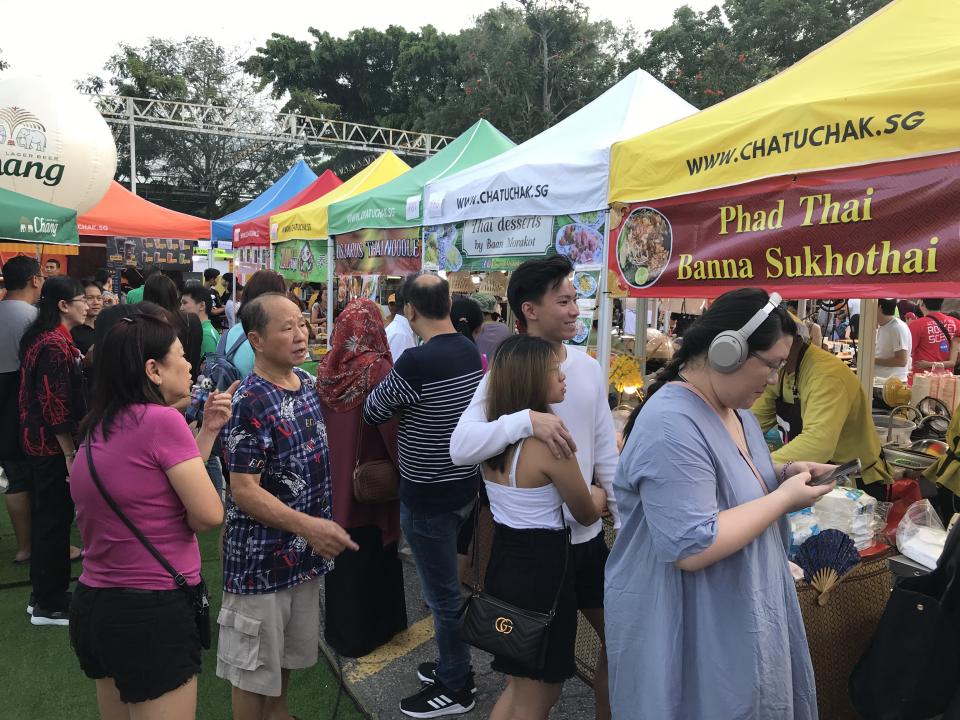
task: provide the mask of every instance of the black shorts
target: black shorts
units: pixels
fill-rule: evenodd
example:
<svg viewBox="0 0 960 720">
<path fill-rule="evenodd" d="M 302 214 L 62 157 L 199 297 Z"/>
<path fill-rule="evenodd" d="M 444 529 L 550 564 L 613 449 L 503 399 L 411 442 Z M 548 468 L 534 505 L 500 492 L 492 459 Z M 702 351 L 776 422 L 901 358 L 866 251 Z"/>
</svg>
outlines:
<svg viewBox="0 0 960 720">
<path fill-rule="evenodd" d="M 91 679 L 113 678 L 123 703 L 138 703 L 155 699 L 182 686 L 201 671 L 201 648 L 193 608 L 185 592 L 181 590 L 150 591 L 121 588 L 90 588 L 78 582 L 71 601 L 69 633 L 71 643 L 84 673 Z"/>
<path fill-rule="evenodd" d="M 16 459 L 14 460 L 4 460 L 0 462 L 8 482 L 8 486 L 5 494 L 10 495 L 27 492 L 30 490 L 32 474 L 30 466 L 28 461 L 24 459 Z"/>
<path fill-rule="evenodd" d="M 484 590 L 494 597 L 521 608 L 544 613 L 548 612 L 559 593 L 557 610 L 548 632 L 545 666 L 538 669 L 526 667 L 507 657 L 495 655 L 491 667 L 495 672 L 552 683 L 561 683 L 575 675 L 575 648 L 577 627 L 576 602 L 573 585 L 572 554 L 569 559 L 567 573 L 563 573 L 568 532 L 564 530 L 532 529 L 515 529 L 495 524 L 494 537 L 486 573 Z"/>
<path fill-rule="evenodd" d="M 571 545 L 571 561 L 575 574 L 575 587 L 577 603 L 577 608 L 581 610 L 603 608 L 605 567 L 609 552 L 602 532 L 588 542 Z"/>
</svg>

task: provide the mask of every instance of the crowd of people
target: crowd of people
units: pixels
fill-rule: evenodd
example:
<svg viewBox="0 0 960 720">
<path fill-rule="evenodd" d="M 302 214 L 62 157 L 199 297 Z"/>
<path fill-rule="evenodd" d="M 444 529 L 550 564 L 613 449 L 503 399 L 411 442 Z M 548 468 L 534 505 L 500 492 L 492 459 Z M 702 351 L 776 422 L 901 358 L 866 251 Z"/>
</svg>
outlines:
<svg viewBox="0 0 960 720">
<path fill-rule="evenodd" d="M 785 513 L 811 505 L 833 486 L 806 483 L 846 455 L 869 457 L 874 445 L 856 431 L 870 407 L 843 362 L 808 341 L 803 325 L 759 290 L 737 290 L 721 296 L 685 331 L 682 344 L 631 418 L 620 453 L 601 367 L 589 354 L 565 344 L 577 331 L 578 308 L 569 259 L 559 256 L 524 263 L 512 273 L 506 295 L 520 333 L 499 322 L 497 299 L 481 293 L 452 299 L 447 281 L 430 273 L 411 275 L 390 299 L 391 320 L 369 299 L 349 300 L 333 321 L 330 347 L 313 376 L 301 368 L 309 356 L 310 321 L 277 272 L 255 272 L 230 307 L 213 276 L 183 289 L 161 272 L 148 276 L 139 297 L 105 308 L 103 282 L 49 275 L 31 258 L 13 258 L 3 268 L 8 294 L 0 304 L 0 391 L 5 397 L 1 455 L 12 516 L 20 495 L 28 496 L 31 623 L 67 626 L 81 670 L 94 681 L 102 718 L 195 716 L 201 649 L 210 639 L 197 533 L 222 526 L 222 599 L 218 616 L 216 675 L 231 684 L 234 719 L 287 719 L 291 672 L 317 663 L 321 624 L 327 644 L 343 656 L 360 657 L 383 645 L 408 625 L 400 541 L 408 543 L 435 629 L 436 660 L 419 665 L 399 709 L 417 719 L 463 714 L 476 707 L 475 667 L 462 630 L 463 566 L 482 505 L 488 506 L 495 530 L 483 590 L 503 604 L 550 616 L 542 662 L 520 661 L 508 648 L 494 654 L 491 668 L 507 678 L 490 716 L 496 720 L 546 718 L 574 672 L 578 610 L 601 639 L 594 686 L 596 718 L 816 718 L 813 672 L 784 542 Z M 236 382 L 208 390 L 197 425 L 184 416 L 198 381 L 214 359 L 235 369 Z M 355 486 L 361 470 L 375 466 L 396 485 L 394 495 L 377 502 L 362 501 Z M 70 529 L 75 520 L 83 542 L 82 574 L 70 593 Z M 733 364 L 719 359 L 725 337 L 740 331 L 745 347 Z M 787 442 L 772 457 L 762 433 L 778 425 Z M 864 464 L 864 486 L 885 485 L 884 466 Z M 826 398 L 847 408 L 827 430 L 821 413 Z M 603 538 L 604 514 L 619 532 L 611 551 Z"/>
</svg>

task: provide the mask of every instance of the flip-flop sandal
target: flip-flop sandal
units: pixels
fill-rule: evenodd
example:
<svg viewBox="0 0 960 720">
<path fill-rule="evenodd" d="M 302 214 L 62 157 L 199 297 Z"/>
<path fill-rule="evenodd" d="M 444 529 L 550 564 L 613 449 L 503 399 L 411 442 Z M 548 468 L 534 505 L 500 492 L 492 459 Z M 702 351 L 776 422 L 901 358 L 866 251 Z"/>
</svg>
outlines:
<svg viewBox="0 0 960 720">
<path fill-rule="evenodd" d="M 70 560 L 72 562 L 78 562 L 82 560 L 84 556 L 84 552 L 82 549 L 81 552 L 75 557 L 71 557 Z"/>
<path fill-rule="evenodd" d="M 18 566 L 28 564 L 30 563 L 30 557 L 18 560 L 15 557 L 12 561 L 13 564 Z"/>
</svg>

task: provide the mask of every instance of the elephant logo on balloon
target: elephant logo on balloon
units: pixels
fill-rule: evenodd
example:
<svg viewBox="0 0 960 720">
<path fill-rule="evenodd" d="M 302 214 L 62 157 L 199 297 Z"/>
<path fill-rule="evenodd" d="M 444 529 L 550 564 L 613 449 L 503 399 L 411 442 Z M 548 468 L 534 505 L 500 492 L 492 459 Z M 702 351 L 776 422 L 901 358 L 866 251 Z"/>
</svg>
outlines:
<svg viewBox="0 0 960 720">
<path fill-rule="evenodd" d="M 22 108 L 14 107 L 0 108 L 0 144 L 15 145 L 26 150 L 45 151 L 47 143 L 46 128 L 34 114 Z"/>
</svg>

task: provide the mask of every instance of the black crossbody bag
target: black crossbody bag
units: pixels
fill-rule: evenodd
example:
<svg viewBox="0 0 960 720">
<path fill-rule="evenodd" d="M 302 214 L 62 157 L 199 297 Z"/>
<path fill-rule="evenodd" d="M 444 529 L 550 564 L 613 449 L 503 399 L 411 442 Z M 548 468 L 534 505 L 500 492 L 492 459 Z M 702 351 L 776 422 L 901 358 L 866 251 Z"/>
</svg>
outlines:
<svg viewBox="0 0 960 720">
<path fill-rule="evenodd" d="M 569 530 L 564 517 L 564 523 L 567 536 L 563 571 L 558 589 L 549 613 L 545 613 L 524 609 L 508 603 L 480 590 L 478 554 L 480 507 L 475 514 L 472 559 L 476 579 L 472 593 L 462 606 L 459 615 L 463 616 L 462 639 L 468 644 L 495 655 L 503 656 L 535 672 L 540 671 L 545 665 L 549 631 L 554 619 L 567 574 L 570 549 Z"/>
<path fill-rule="evenodd" d="M 178 587 L 186 593 L 193 608 L 201 646 L 205 649 L 209 649 L 211 645 L 211 633 L 209 603 L 209 597 L 206 585 L 202 577 L 197 585 L 193 586 L 188 585 L 186 578 L 177 571 L 121 510 L 114 500 L 106 491 L 97 472 L 93 459 L 89 434 L 84 442 L 86 459 L 94 483 L 106 503 L 130 531 L 170 575 Z"/>
</svg>

